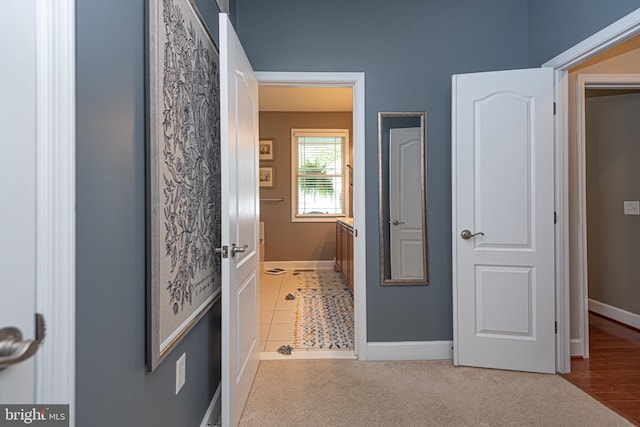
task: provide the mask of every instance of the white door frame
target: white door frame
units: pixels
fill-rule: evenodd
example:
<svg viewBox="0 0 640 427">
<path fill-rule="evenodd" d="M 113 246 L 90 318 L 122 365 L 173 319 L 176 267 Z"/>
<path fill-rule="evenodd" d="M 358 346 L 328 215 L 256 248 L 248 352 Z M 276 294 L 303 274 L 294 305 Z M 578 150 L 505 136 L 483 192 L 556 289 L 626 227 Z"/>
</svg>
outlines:
<svg viewBox="0 0 640 427">
<path fill-rule="evenodd" d="M 578 229 L 578 254 L 578 276 L 577 280 L 579 291 L 579 298 L 581 305 L 579 316 L 580 330 L 581 355 L 585 358 L 589 358 L 589 328 L 588 259 L 587 232 L 586 181 L 587 177 L 586 158 L 586 119 L 585 92 L 586 88 L 616 89 L 633 88 L 640 88 L 640 75 L 636 74 L 577 74 L 576 91 L 578 101 L 576 115 L 577 120 L 576 147 L 577 151 L 576 156 L 578 178 L 577 182 L 578 200 L 578 221 L 576 225 Z"/>
<path fill-rule="evenodd" d="M 37 8 L 37 163 L 37 262 L 36 303 L 37 311 L 44 315 L 47 325 L 47 335 L 43 344 L 46 351 L 38 352 L 36 357 L 36 402 L 43 404 L 70 404 L 70 425 L 75 426 L 75 267 L 75 116 L 75 0 L 59 0 L 55 2 L 37 0 Z"/>
<path fill-rule="evenodd" d="M 568 123 L 568 109 L 571 102 L 568 91 L 569 85 L 569 70 L 583 62 L 640 33 L 640 9 L 637 9 L 542 65 L 553 68 L 555 72 L 555 96 L 557 107 L 555 134 L 555 194 L 557 218 L 556 235 L 556 320 L 558 324 L 558 333 L 556 339 L 557 357 L 556 355 L 557 371 L 561 373 L 570 372 L 570 320 L 569 243 L 569 169 L 568 164 L 569 126 L 577 126 L 577 123 Z"/>
<path fill-rule="evenodd" d="M 75 113 L 75 27 L 75 0 L 36 0 L 36 33 L 37 135 L 36 151 L 37 161 L 36 201 L 37 207 L 36 278 L 36 310 L 44 315 L 47 326 L 47 333 L 42 350 L 36 353 L 36 404 L 70 404 L 70 425 L 75 426 L 75 296 L 75 230 Z"/>
<path fill-rule="evenodd" d="M 353 91 L 353 144 L 354 186 L 353 193 L 354 205 L 354 233 L 358 234 L 354 241 L 354 297 L 355 317 L 354 322 L 355 344 L 355 352 L 360 360 L 367 360 L 366 305 L 366 238 L 365 171 L 365 73 L 331 72 L 254 72 L 260 85 L 311 87 L 351 87 Z"/>
</svg>

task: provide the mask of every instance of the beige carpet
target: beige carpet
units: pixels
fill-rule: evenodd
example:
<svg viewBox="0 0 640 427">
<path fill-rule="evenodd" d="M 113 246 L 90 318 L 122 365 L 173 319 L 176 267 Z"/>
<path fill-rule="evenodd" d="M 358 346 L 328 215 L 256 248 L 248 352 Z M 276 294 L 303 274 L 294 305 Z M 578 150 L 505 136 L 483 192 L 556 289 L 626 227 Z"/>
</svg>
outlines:
<svg viewBox="0 0 640 427">
<path fill-rule="evenodd" d="M 505 426 L 630 426 L 631 424 L 559 376 L 461 367 L 455 368 L 450 361 L 394 362 L 365 362 L 346 360 L 293 360 L 289 361 L 262 361 L 240 421 L 240 426 Z"/>
</svg>

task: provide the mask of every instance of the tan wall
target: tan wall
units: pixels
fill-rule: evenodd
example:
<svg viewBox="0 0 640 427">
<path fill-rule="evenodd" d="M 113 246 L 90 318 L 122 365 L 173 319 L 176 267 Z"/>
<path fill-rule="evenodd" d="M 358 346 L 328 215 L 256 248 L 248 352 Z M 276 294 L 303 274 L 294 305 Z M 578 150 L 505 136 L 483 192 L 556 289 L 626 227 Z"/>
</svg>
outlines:
<svg viewBox="0 0 640 427">
<path fill-rule="evenodd" d="M 579 298 L 580 292 L 579 285 L 577 281 L 579 269 L 578 256 L 578 202 L 576 152 L 576 116 L 577 112 L 576 103 L 576 88 L 577 76 L 581 74 L 640 74 L 640 35 L 611 49 L 572 69 L 569 74 L 569 125 L 569 211 L 570 229 L 569 233 L 570 247 L 570 301 L 571 329 L 570 334 L 572 339 L 580 338 L 580 324 L 579 317 L 583 307 Z"/>
<path fill-rule="evenodd" d="M 291 129 L 349 129 L 350 138 L 352 138 L 352 112 L 323 112 L 319 113 L 291 112 L 261 112 L 259 117 L 260 139 L 273 139 L 274 149 L 274 161 L 262 161 L 261 166 L 274 166 L 274 188 L 261 188 L 260 198 L 284 198 L 284 202 L 260 202 L 261 219 L 264 223 L 265 243 L 265 261 L 303 261 L 332 260 L 335 256 L 335 223 L 291 223 Z M 349 154 L 351 151 L 351 141 L 349 141 Z"/>
</svg>

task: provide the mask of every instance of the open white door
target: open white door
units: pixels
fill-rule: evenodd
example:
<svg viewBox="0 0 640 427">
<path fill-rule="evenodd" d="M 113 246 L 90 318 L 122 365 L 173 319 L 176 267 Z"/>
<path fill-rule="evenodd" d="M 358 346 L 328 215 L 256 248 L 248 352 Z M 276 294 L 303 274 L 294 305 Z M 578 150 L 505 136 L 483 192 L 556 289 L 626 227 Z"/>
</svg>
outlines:
<svg viewBox="0 0 640 427">
<path fill-rule="evenodd" d="M 222 259 L 222 422 L 225 427 L 237 425 L 259 363 L 259 321 L 257 316 L 259 299 L 259 267 L 258 240 L 259 236 L 258 139 L 258 85 L 250 64 L 226 14 L 220 14 L 221 161 L 222 199 L 222 243 L 228 247 L 228 255 Z"/>
<path fill-rule="evenodd" d="M 553 70 L 543 68 L 458 75 L 453 76 L 452 149 L 453 235 L 454 364 L 472 366 L 549 373 L 555 372 L 554 239 Z"/>
<path fill-rule="evenodd" d="M 13 65 L 1 68 L 0 75 L 4 83 L 2 100 L 0 104 L 3 135 L 3 152 L 6 160 L 0 170 L 3 184 L 0 188 L 0 220 L 3 224 L 0 245 L 1 269 L 0 296 L 0 339 L 4 343 L 5 334 L 19 329 L 25 341 L 34 339 L 34 320 L 36 305 L 36 249 L 37 238 L 36 185 L 37 181 L 36 88 L 37 75 L 36 62 L 36 1 L 9 1 L 4 6 L 5 15 L 13 17 L 4 24 L 1 33 L 8 42 L 2 44 L 2 57 Z M 24 361 L 7 367 L 0 371 L 0 400 L 3 404 L 18 403 L 22 404 L 35 403 L 35 358 L 31 357 Z"/>
<path fill-rule="evenodd" d="M 425 279 L 422 224 L 423 223 L 422 206 L 423 200 L 421 156 L 422 150 L 421 127 L 399 128 L 390 129 L 389 176 L 390 218 L 390 245 L 391 279 Z"/>
<path fill-rule="evenodd" d="M 74 427 L 75 367 L 75 40 L 75 0 L 58 0 L 46 4 L 37 0 L 9 0 L 3 3 L 3 13 L 12 18 L 0 28 L 2 39 L 12 41 L 0 44 L 0 55 L 9 66 L 0 68 L 0 81 L 5 82 L 0 100 L 0 123 L 3 153 L 6 160 L 0 170 L 0 178 L 3 184 L 0 188 L 0 220 L 2 231 L 0 245 L 0 367 L 0 404 L 20 404 L 15 410 L 28 412 L 38 405 L 69 404 L 69 426 Z M 2 411 L 0 421 L 1 426 L 8 415 Z M 45 317 L 47 322 L 45 339 L 43 323 Z"/>
</svg>

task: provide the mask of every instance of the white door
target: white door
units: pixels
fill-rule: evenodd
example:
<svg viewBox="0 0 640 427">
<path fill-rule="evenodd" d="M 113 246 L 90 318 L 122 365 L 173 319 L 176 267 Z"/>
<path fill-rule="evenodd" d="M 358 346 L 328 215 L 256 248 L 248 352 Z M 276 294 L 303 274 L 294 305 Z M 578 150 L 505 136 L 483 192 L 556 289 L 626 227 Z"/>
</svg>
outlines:
<svg viewBox="0 0 640 427">
<path fill-rule="evenodd" d="M 0 68 L 3 91 L 0 103 L 0 120 L 2 131 L 3 164 L 0 168 L 0 176 L 3 184 L 0 188 L 0 219 L 2 234 L 0 243 L 0 328 L 14 327 L 20 330 L 24 339 L 34 340 L 35 329 L 34 324 L 36 272 L 36 82 L 36 2 L 32 0 L 16 0 L 3 3 L 3 15 L 12 17 L 2 25 L 0 32 L 3 36 L 0 51 L 6 65 Z M 26 404 L 35 402 L 35 363 L 33 357 L 0 371 L 0 400 L 3 404 L 16 403 Z"/>
<path fill-rule="evenodd" d="M 389 183 L 390 205 L 390 243 L 391 279 L 425 279 L 424 266 L 422 220 L 422 172 L 421 159 L 422 148 L 421 127 L 413 128 L 395 128 L 390 130 L 390 150 Z"/>
<path fill-rule="evenodd" d="M 552 69 L 536 69 L 453 75 L 452 159 L 453 221 L 454 363 L 460 365 L 551 373 L 555 372 L 554 291 L 553 76 Z M 468 234 L 485 233 L 464 239 L 461 234 L 466 230 Z"/>
<path fill-rule="evenodd" d="M 250 64 L 226 14 L 220 14 L 221 155 L 222 193 L 222 245 L 228 245 L 228 257 L 222 259 L 222 419 L 223 426 L 236 426 L 239 420 L 259 363 L 259 320 L 257 316 L 259 299 L 259 265 L 258 240 L 259 236 L 258 139 L 258 85 Z"/>
</svg>

